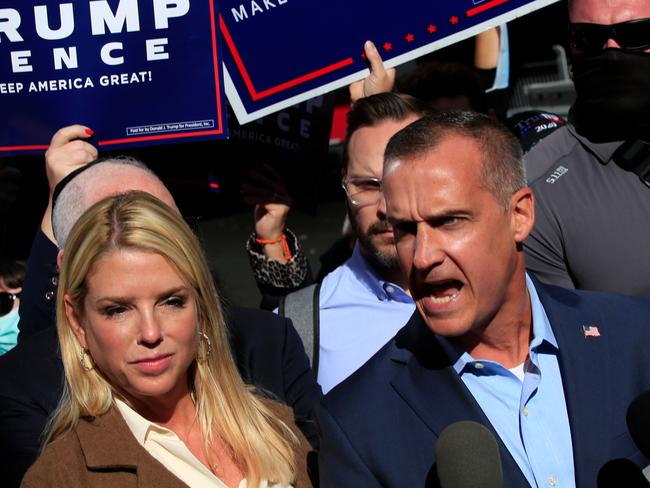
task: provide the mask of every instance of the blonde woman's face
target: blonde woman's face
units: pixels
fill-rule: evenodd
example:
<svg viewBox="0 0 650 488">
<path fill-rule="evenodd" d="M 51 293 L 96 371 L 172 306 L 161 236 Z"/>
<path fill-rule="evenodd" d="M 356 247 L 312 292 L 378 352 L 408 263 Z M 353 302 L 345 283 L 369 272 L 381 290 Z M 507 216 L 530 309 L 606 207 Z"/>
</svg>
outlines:
<svg viewBox="0 0 650 488">
<path fill-rule="evenodd" d="M 95 365 L 108 379 L 115 389 L 142 413 L 153 405 L 173 402 L 188 394 L 187 371 L 197 355 L 198 339 L 195 299 L 174 267 L 161 254 L 131 249 L 114 250 L 100 259 L 93 267 L 86 280 L 88 291 L 81 310 L 66 296 L 65 300 L 66 312 L 75 333 L 82 345 L 88 349 Z"/>
</svg>

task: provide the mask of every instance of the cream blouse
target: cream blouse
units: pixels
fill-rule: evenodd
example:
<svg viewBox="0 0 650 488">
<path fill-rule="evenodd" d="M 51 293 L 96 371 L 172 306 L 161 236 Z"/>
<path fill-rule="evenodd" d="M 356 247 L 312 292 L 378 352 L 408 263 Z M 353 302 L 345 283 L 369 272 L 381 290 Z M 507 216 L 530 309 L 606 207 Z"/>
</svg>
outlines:
<svg viewBox="0 0 650 488">
<path fill-rule="evenodd" d="M 221 480 L 196 458 L 188 448 L 172 430 L 148 421 L 125 403 L 116 398 L 114 402 L 136 440 L 144 447 L 146 451 L 166 468 L 182 481 L 191 487 L 205 487 L 228 488 Z M 276 484 L 269 487 L 267 480 L 263 480 L 258 488 L 283 488 Z M 238 488 L 247 488 L 247 479 L 242 479 Z"/>
</svg>

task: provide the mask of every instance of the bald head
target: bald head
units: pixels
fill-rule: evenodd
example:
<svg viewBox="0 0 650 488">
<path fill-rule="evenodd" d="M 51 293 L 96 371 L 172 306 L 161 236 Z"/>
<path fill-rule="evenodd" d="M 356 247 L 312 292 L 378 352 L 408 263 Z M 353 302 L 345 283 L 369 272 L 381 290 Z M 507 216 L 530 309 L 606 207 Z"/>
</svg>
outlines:
<svg viewBox="0 0 650 488">
<path fill-rule="evenodd" d="M 174 209 L 178 210 L 172 196 L 159 178 L 141 162 L 132 158 L 117 158 L 106 160 L 95 164 L 77 176 L 62 190 L 57 199 L 53 211 L 53 229 L 59 250 L 64 248 L 70 231 L 81 215 L 92 205 L 109 196 L 135 190 L 146 192 L 159 199 Z"/>
<path fill-rule="evenodd" d="M 650 2 L 647 0 L 569 0 L 568 4 L 570 21 L 576 23 L 584 23 L 613 24 L 641 18 L 646 18 L 650 17 Z"/>
</svg>

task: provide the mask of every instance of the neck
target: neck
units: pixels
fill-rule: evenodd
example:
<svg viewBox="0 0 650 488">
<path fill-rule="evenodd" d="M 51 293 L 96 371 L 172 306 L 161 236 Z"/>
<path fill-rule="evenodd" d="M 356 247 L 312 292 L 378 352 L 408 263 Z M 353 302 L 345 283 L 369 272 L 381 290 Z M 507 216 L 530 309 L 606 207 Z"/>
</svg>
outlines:
<svg viewBox="0 0 650 488">
<path fill-rule="evenodd" d="M 176 432 L 178 427 L 188 429 L 192 424 L 196 418 L 196 408 L 188 388 L 187 390 L 178 395 L 170 396 L 167 398 L 156 397 L 135 399 L 127 395 L 123 397 L 138 413 L 149 421 L 168 428 Z"/>
<path fill-rule="evenodd" d="M 381 279 L 395 284 L 401 287 L 405 292 L 410 294 L 408 290 L 408 284 L 397 262 L 396 261 L 395 266 L 387 266 L 381 262 L 373 255 L 365 251 L 363 247 L 360 247 L 361 254 L 368 263 Z"/>
<path fill-rule="evenodd" d="M 487 325 L 458 338 L 456 342 L 475 359 L 495 361 L 507 368 L 511 368 L 523 363 L 527 358 L 532 336 L 532 307 L 525 280 L 523 269 L 513 281 L 509 287 L 504 304 Z"/>
<path fill-rule="evenodd" d="M 188 429 L 194 424 L 197 419 L 196 407 L 190 394 L 187 394 L 180 399 L 173 407 L 168 410 L 168 415 L 165 416 L 166 421 L 161 417 L 159 421 L 151 420 L 178 433 Z"/>
</svg>

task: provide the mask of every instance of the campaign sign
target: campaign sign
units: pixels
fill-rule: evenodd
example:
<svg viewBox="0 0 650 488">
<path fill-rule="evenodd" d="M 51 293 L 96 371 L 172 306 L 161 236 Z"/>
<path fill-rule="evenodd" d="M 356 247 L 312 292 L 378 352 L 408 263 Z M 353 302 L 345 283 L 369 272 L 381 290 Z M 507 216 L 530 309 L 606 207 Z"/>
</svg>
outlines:
<svg viewBox="0 0 650 488">
<path fill-rule="evenodd" d="M 75 123 L 85 124 L 95 131 L 94 141 L 101 148 L 129 147 L 163 142 L 226 137 L 226 132 L 221 57 L 215 0 L 106 0 L 84 1 L 46 0 L 3 0 L 0 17 L 0 155 L 45 149 L 52 135 L 58 128 Z"/>
<path fill-rule="evenodd" d="M 393 67 L 432 51 L 472 36 L 486 29 L 504 23 L 558 0 L 401 0 L 397 2 L 388 0 L 219 0 L 219 20 L 226 45 L 224 51 L 226 94 L 241 124 L 343 86 L 366 76 L 368 72 L 362 52 L 364 42 L 371 39 L 378 48 L 387 66 Z"/>
</svg>

